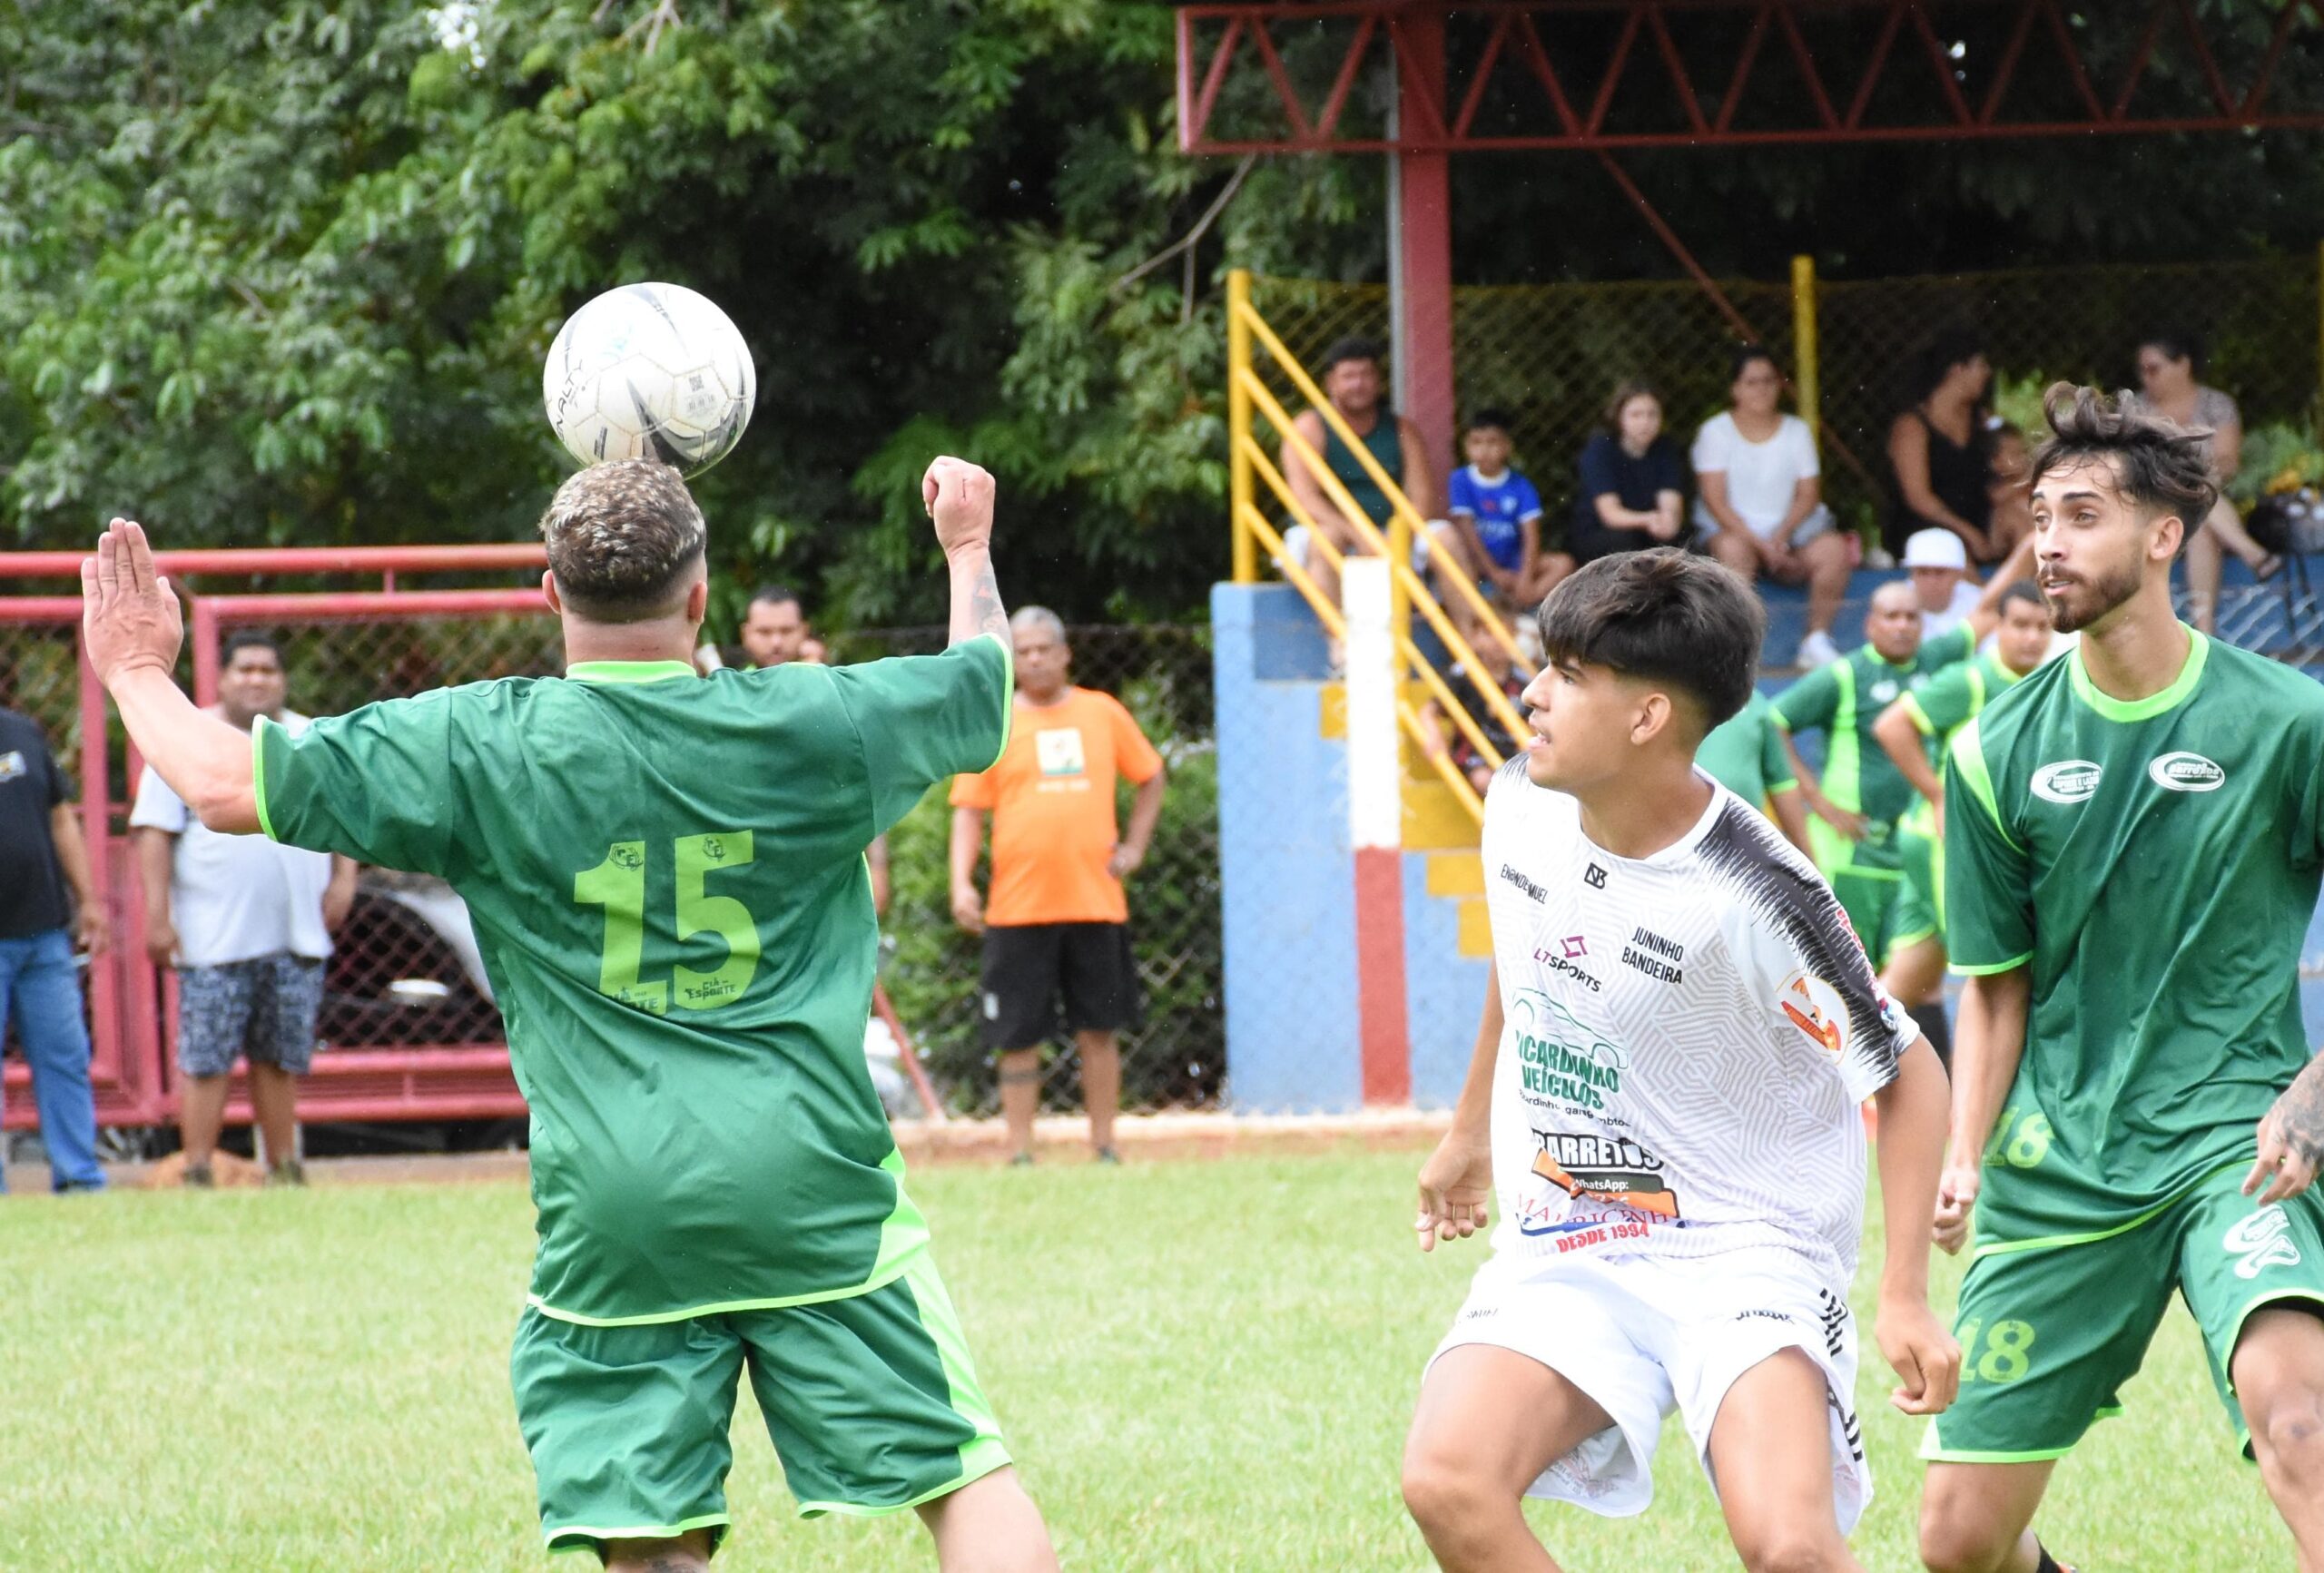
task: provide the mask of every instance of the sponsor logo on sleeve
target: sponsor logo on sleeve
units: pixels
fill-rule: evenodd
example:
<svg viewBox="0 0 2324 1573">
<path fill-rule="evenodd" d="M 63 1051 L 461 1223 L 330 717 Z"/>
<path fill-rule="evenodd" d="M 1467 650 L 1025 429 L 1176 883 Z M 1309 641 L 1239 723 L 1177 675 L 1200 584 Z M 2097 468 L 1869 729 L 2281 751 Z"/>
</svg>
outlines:
<svg viewBox="0 0 2324 1573">
<path fill-rule="evenodd" d="M 2225 770 L 2212 760 L 2195 752 L 2181 751 L 2160 756 L 2150 762 L 2147 772 L 2156 784 L 2168 790 L 2182 792 L 2206 792 L 2218 790 L 2225 783 Z"/>
<path fill-rule="evenodd" d="M 0 782 L 17 779 L 25 775 L 27 769 L 24 754 L 19 751 L 12 750 L 0 754 Z"/>
<path fill-rule="evenodd" d="M 1534 902 L 1541 903 L 1546 901 L 1547 891 L 1543 888 L 1505 861 L 1500 871 L 1500 878 L 1514 886 Z"/>
<path fill-rule="evenodd" d="M 1777 1001 L 1780 1009 L 1797 1029 L 1832 1056 L 1839 1056 L 1846 1048 L 1847 1015 L 1838 993 L 1829 983 L 1804 968 L 1793 971 L 1780 986 Z"/>
<path fill-rule="evenodd" d="M 2096 762 L 2082 760 L 2068 760 L 2042 765 L 2033 775 L 2030 787 L 2034 795 L 2053 803 L 2073 804 L 2086 801 L 2097 791 L 2103 768 Z"/>
</svg>

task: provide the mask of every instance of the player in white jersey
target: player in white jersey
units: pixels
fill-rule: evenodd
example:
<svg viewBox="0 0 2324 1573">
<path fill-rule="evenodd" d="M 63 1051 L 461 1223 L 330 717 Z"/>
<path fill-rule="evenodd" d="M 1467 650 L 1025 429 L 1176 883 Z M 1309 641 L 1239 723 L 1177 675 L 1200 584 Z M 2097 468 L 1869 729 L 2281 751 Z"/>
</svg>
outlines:
<svg viewBox="0 0 2324 1573">
<path fill-rule="evenodd" d="M 1603 558 L 1553 591 L 1539 617 L 1551 664 L 1526 691 L 1532 735 L 1489 790 L 1483 844 L 1495 960 L 1476 1049 L 1450 1132 L 1421 1171 L 1418 1228 L 1423 1249 L 1483 1226 L 1489 1186 L 1501 1206 L 1492 1254 L 1426 1373 L 1403 1463 L 1404 1499 L 1445 1569 L 1555 1569 L 1521 1513 L 1523 1496 L 1561 1499 L 1609 1516 L 1643 1510 L 1662 1418 L 1679 1410 L 1747 1568 L 1856 1569 L 1845 1540 L 1871 1493 L 1853 1402 L 1856 1338 L 1847 1302 L 1865 1205 L 1864 1096 L 1877 1099 L 1886 1239 L 1876 1336 L 1902 1381 L 1893 1401 L 1909 1414 L 1942 1411 L 1955 1391 L 1960 1351 L 1925 1303 L 1925 1204 L 1934 1200 L 1947 1115 L 1945 1078 L 1928 1044 L 1886 995 L 1824 880 L 1752 808 L 1693 767 L 1700 738 L 1743 705 L 1757 665 L 1764 614 L 1743 581 L 1712 562 L 1662 549 Z"/>
</svg>

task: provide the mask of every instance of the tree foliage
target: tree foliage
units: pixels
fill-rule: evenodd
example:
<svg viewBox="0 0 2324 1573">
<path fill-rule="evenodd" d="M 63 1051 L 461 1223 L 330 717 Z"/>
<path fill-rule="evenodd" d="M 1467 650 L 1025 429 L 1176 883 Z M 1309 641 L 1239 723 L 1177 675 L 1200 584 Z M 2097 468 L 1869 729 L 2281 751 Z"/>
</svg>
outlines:
<svg viewBox="0 0 2324 1573">
<path fill-rule="evenodd" d="M 760 408 L 741 450 L 700 482 L 724 597 L 765 576 L 798 582 L 834 623 L 930 618 L 940 593 L 913 482 L 938 448 L 968 452 L 1003 477 L 1009 586 L 1078 619 L 1186 614 L 1224 564 L 1219 274 L 1229 265 L 1348 279 L 1384 271 L 1381 166 L 1368 158 L 1260 161 L 1196 245 L 1141 271 L 1203 218 L 1237 172 L 1175 152 L 1171 9 L 1128 0 L 455 0 L 436 8 L 377 0 L 0 0 L 0 512 L 19 545 L 75 542 L 111 512 L 138 512 L 170 543 L 250 544 L 521 539 L 566 466 L 540 413 L 538 367 L 563 316 L 602 288 L 646 277 L 691 284 L 729 310 L 761 359 Z M 2267 239 L 2317 205 L 2319 161 L 2218 142 L 2161 185 L 2116 179 L 2129 153 L 2064 146 L 1641 162 L 1643 177 L 1712 263 L 1760 270 L 1787 249 L 1916 253 L 1955 266 L 2010 260 L 2029 245 L 2230 248 Z M 1591 166 L 1497 158 L 1462 166 L 1457 261 L 1463 276 L 1492 279 L 1670 271 Z M 1896 213 L 1905 188 L 1909 220 L 1842 244 L 1831 213 Z"/>
<path fill-rule="evenodd" d="M 1223 255 L 1294 268 L 1342 250 L 1359 270 L 1377 253 L 1376 214 L 1354 194 L 1368 172 L 1315 162 L 1256 172 L 1198 254 L 1196 302 L 1175 265 L 1119 283 L 1206 208 L 1228 172 L 1177 156 L 1166 115 L 1171 44 L 1167 9 L 1065 0 L 900 6 L 867 0 L 675 8 L 681 22 L 648 36 L 650 7 L 497 0 L 433 11 L 367 0 L 121 0 L 106 6 L 0 5 L 0 501 L 22 544 L 75 540 L 110 512 L 138 510 L 171 542 L 255 544 L 521 538 L 566 466 L 539 411 L 538 365 L 565 314 L 604 287 L 648 276 L 691 284 L 729 310 L 761 359 L 760 406 L 742 450 L 699 483 L 727 592 L 776 574 L 809 585 L 841 620 L 927 616 L 937 588 L 915 480 L 938 448 L 971 453 L 1005 477 L 1013 584 L 1079 616 L 1174 614 L 1196 607 L 1224 552 L 1216 274 Z"/>
</svg>

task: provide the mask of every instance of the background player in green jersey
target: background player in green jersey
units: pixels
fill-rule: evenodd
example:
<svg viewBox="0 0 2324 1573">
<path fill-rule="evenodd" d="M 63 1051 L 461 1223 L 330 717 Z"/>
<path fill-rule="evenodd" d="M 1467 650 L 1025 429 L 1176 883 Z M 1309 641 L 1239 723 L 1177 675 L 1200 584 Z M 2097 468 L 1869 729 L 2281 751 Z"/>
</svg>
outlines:
<svg viewBox="0 0 2324 1573">
<path fill-rule="evenodd" d="M 1790 734 L 1822 729 L 1828 743 L 1821 779 L 1803 769 L 1798 772 L 1802 791 L 1814 816 L 1809 822 L 1812 856 L 1832 888 L 1876 969 L 1886 960 L 1903 877 L 1896 841 L 1896 824 L 1915 801 L 1912 788 L 1896 772 L 1872 734 L 1875 721 L 1888 705 L 1943 668 L 1967 657 L 1994 622 L 1998 586 L 1989 591 L 1965 624 L 1931 640 L 1923 638 L 1919 600 L 1913 585 L 1900 579 L 1876 591 L 1866 620 L 1866 644 L 1798 680 L 1774 701 L 1776 717 Z"/>
<path fill-rule="evenodd" d="M 1875 723 L 1875 736 L 1898 772 L 1921 796 L 1898 824 L 1898 855 L 1904 877 L 1882 981 L 1892 996 L 1915 1010 L 1942 1057 L 1950 1058 L 1950 1034 L 1930 1029 L 1929 1021 L 1944 1026 L 1941 993 L 1945 963 L 1942 873 L 1943 791 L 1932 764 L 1931 744 L 1941 747 L 1988 702 L 2040 666 L 2054 638 L 2045 603 L 2035 583 L 2027 578 L 2010 584 L 2001 591 L 1995 647 L 1944 670 L 1921 688 L 1899 697 Z"/>
<path fill-rule="evenodd" d="M 878 939 L 863 851 L 940 778 L 990 765 L 1006 740 L 1010 690 L 1009 634 L 990 559 L 992 480 L 977 467 L 948 457 L 931 466 L 922 489 L 951 571 L 951 648 L 940 655 L 835 668 L 800 664 L 700 676 L 692 663 L 706 599 L 705 526 L 676 470 L 646 460 L 592 466 L 565 482 L 541 522 L 550 566 L 543 589 L 564 623 L 565 676 L 506 679 L 372 704 L 291 735 L 265 723 L 247 735 L 195 709 L 171 677 L 182 636 L 178 607 L 136 525 L 115 519 L 84 570 L 86 650 L 144 757 L 213 830 L 247 832 L 448 879 L 467 900 L 528 1105 L 539 1247 L 512 1362 L 519 1423 L 534 1461 L 548 1547 L 596 1550 L 615 1568 L 700 1568 L 724 1533 L 732 1408 L 746 1370 L 803 1514 L 920 1510 L 946 1568 L 1053 1569 L 1045 1526 L 1015 1477 L 930 1250 L 862 1054 Z"/>
<path fill-rule="evenodd" d="M 1755 688 L 1741 711 L 1712 729 L 1697 747 L 1695 765 L 1755 807 L 1768 812 L 1796 848 L 1812 858 L 1806 810 L 1785 733 L 1768 698 Z"/>
<path fill-rule="evenodd" d="M 1975 1207 L 1975 1243 L 1956 1318 L 1965 1363 L 1959 1401 L 1931 1427 L 1921 1537 L 1923 1560 L 1941 1573 L 2024 1573 L 2054 1567 L 2028 1528 L 2053 1469 L 2097 1416 L 2114 1411 L 2174 1291 L 2200 1324 L 2220 1395 L 2297 1543 L 2302 1573 L 2324 1573 L 2324 1213 L 2312 1185 L 2324 1154 L 2324 1061 L 2309 1057 L 2297 993 L 2297 957 L 2324 871 L 2324 688 L 2290 668 L 2208 640 L 2174 619 L 2167 578 L 2190 524 L 2203 519 L 2216 493 L 2203 437 L 2157 418 L 2116 412 L 2093 392 L 2056 386 L 2045 402 L 2055 437 L 2036 457 L 2033 499 L 2041 585 L 2057 629 L 2084 633 L 2078 649 L 2022 681 L 1955 736 L 1946 764 L 1947 916 L 1953 966 L 1969 978 L 1961 1007 L 1951 1143 L 1935 1224 L 1939 1244 L 1958 1249 Z"/>
</svg>

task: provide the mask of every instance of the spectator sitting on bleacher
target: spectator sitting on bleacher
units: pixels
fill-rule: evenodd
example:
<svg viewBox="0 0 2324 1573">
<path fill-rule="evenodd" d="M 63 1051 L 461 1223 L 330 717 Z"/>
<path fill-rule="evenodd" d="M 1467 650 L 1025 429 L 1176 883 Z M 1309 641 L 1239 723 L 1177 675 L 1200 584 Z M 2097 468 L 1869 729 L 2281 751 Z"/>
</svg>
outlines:
<svg viewBox="0 0 2324 1573">
<path fill-rule="evenodd" d="M 1542 505 L 1532 481 L 1510 465 L 1512 448 L 1509 418 L 1499 409 L 1475 411 L 1463 432 L 1463 447 L 1468 464 L 1452 474 L 1448 486 L 1448 516 L 1460 551 L 1489 595 L 1505 614 L 1530 614 L 1575 565 L 1564 553 L 1541 550 Z"/>
<path fill-rule="evenodd" d="M 1429 546 L 1452 538 L 1451 527 L 1436 517 L 1437 491 L 1422 436 L 1414 423 L 1396 413 L 1384 398 L 1383 348 L 1371 339 L 1351 338 L 1335 342 L 1325 353 L 1318 381 L 1333 409 L 1429 526 L 1426 535 L 1415 543 L 1415 566 L 1427 565 Z M 1294 418 L 1295 429 L 1373 526 L 1384 532 L 1393 511 L 1389 496 L 1320 412 L 1311 408 Z M 1279 451 L 1279 465 L 1293 495 L 1332 546 L 1343 555 L 1371 555 L 1359 525 L 1344 516 L 1300 453 L 1301 444 L 1286 438 Z M 1304 524 L 1286 532 L 1285 549 L 1313 579 L 1319 593 L 1334 605 L 1339 602 L 1339 572 L 1326 554 L 1311 548 Z M 1441 598 L 1466 636 L 1475 623 L 1463 597 L 1445 592 L 1444 576 L 1461 570 L 1457 546 L 1435 555 Z"/>
<path fill-rule="evenodd" d="M 1829 633 L 1845 595 L 1855 555 L 1820 496 L 1820 467 L 1813 437 L 1805 421 L 1778 408 L 1783 379 L 1771 354 L 1759 345 L 1746 345 L 1734 355 L 1730 409 L 1708 419 L 1698 431 L 1691 456 L 1699 489 L 1693 517 L 1699 537 L 1714 556 L 1749 581 L 1763 573 L 1781 583 L 1809 585 L 1808 624 L 1799 651 L 1803 666 L 1818 665 L 1839 657 Z"/>
<path fill-rule="evenodd" d="M 1605 409 L 1604 428 L 1590 437 L 1581 457 L 1575 508 L 1567 540 L 1568 554 L 1578 566 L 1610 555 L 1672 543 L 1680 533 L 1686 479 L 1683 458 L 1676 444 L 1663 433 L 1663 404 L 1658 393 L 1646 383 L 1633 379 L 1619 384 Z"/>
<path fill-rule="evenodd" d="M 2127 395 L 2122 408 L 2158 414 L 2191 428 L 2201 428 L 2211 432 L 2211 451 L 2221 490 L 2208 516 L 2186 538 L 2185 555 L 2191 622 L 2206 634 L 2216 632 L 2216 607 L 2222 577 L 2223 550 L 2232 550 L 2250 568 L 2256 582 L 2266 582 L 2282 568 L 2282 560 L 2252 539 L 2223 488 L 2239 469 L 2243 432 L 2239 408 L 2231 396 L 2199 381 L 2202 349 L 2196 338 L 2181 330 L 2161 330 L 2142 338 L 2136 352 L 2142 393 Z"/>
<path fill-rule="evenodd" d="M 1959 537 L 1972 563 L 1989 564 L 2006 556 L 2015 542 L 1995 540 L 1990 492 L 1992 434 L 1986 424 L 1985 399 L 1993 374 L 1979 335 L 1964 325 L 1940 332 L 1919 355 L 1905 407 L 1894 419 L 1886 446 L 1891 469 L 1890 509 L 1884 528 L 1884 546 L 1892 555 L 1900 555 L 1908 536 L 1928 527 L 1942 527 Z"/>
</svg>

